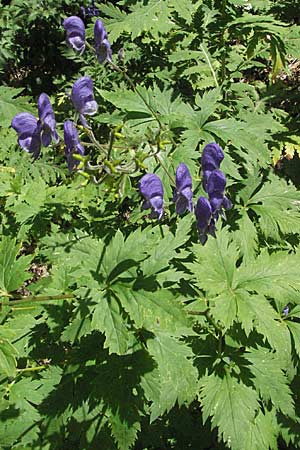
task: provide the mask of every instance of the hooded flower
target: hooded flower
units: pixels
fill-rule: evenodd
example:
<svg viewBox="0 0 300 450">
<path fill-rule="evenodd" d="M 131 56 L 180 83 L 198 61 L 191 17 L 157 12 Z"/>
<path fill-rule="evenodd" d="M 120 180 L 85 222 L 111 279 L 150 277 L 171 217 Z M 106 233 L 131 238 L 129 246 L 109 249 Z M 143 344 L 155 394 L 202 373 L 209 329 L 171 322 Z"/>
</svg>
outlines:
<svg viewBox="0 0 300 450">
<path fill-rule="evenodd" d="M 224 158 L 224 154 L 222 149 L 217 143 L 211 143 L 206 145 L 204 149 L 202 154 L 201 161 L 203 180 L 203 186 L 206 192 L 207 190 L 207 181 L 210 174 L 213 170 L 219 169 L 221 163 Z"/>
<path fill-rule="evenodd" d="M 72 171 L 79 163 L 79 161 L 73 158 L 73 153 L 77 153 L 84 156 L 84 148 L 80 143 L 77 130 L 74 125 L 72 121 L 68 120 L 64 122 L 64 134 L 65 150 L 65 154 L 69 170 Z"/>
<path fill-rule="evenodd" d="M 221 208 L 230 209 L 232 205 L 229 199 L 225 196 L 226 178 L 223 172 L 219 170 L 213 170 L 210 174 L 207 181 L 207 191 L 212 209 L 213 213 L 215 213 L 221 209 Z"/>
<path fill-rule="evenodd" d="M 207 240 L 207 233 L 215 237 L 215 221 L 213 217 L 213 213 L 211 205 L 209 201 L 206 197 L 199 197 L 196 205 L 195 212 L 197 222 L 197 226 L 199 233 L 199 239 L 203 246 Z"/>
<path fill-rule="evenodd" d="M 66 41 L 68 46 L 79 52 L 79 54 L 82 54 L 85 48 L 85 26 L 83 22 L 78 16 L 72 16 L 67 18 L 63 21 L 63 25 L 66 31 Z"/>
<path fill-rule="evenodd" d="M 93 82 L 91 78 L 86 76 L 78 79 L 74 84 L 72 90 L 71 98 L 75 108 L 80 114 L 81 121 L 84 126 L 89 127 L 85 119 L 84 115 L 92 115 L 96 113 L 98 109 L 98 103 L 94 100 L 93 87 Z"/>
<path fill-rule="evenodd" d="M 112 53 L 110 44 L 108 40 L 108 36 L 105 28 L 103 22 L 99 19 L 97 19 L 95 23 L 94 30 L 95 48 L 97 57 L 100 64 L 104 63 L 106 60 L 111 61 Z"/>
<path fill-rule="evenodd" d="M 33 115 L 29 113 L 24 112 L 16 115 L 12 120 L 11 125 L 15 130 L 18 134 L 18 142 L 21 147 L 27 152 L 32 153 L 35 159 L 39 156 L 41 145 L 40 130 L 37 119 Z"/>
<path fill-rule="evenodd" d="M 52 138 L 57 144 L 59 140 L 56 130 L 56 123 L 54 113 L 48 95 L 43 93 L 39 96 L 38 103 L 39 125 L 40 128 L 42 144 L 46 147 L 50 145 Z"/>
<path fill-rule="evenodd" d="M 18 143 L 27 152 L 32 153 L 35 159 L 40 155 L 41 143 L 46 147 L 50 145 L 52 138 L 57 143 L 59 139 L 56 129 L 56 123 L 52 107 L 48 95 L 43 93 L 39 96 L 38 103 L 38 109 L 39 121 L 32 114 L 24 112 L 16 115 L 12 120 L 11 125 L 18 133 Z"/>
<path fill-rule="evenodd" d="M 176 188 L 174 192 L 173 200 L 176 205 L 176 214 L 182 214 L 188 209 L 191 213 L 193 209 L 192 198 L 192 179 L 189 170 L 185 164 L 181 162 L 176 170 Z"/>
<path fill-rule="evenodd" d="M 160 219 L 162 216 L 164 211 L 163 206 L 163 187 L 162 183 L 160 179 L 157 175 L 153 174 L 145 174 L 141 179 L 139 183 L 139 189 L 141 193 L 145 199 L 141 208 L 145 209 L 152 208 L 151 217 L 156 218 Z"/>
</svg>

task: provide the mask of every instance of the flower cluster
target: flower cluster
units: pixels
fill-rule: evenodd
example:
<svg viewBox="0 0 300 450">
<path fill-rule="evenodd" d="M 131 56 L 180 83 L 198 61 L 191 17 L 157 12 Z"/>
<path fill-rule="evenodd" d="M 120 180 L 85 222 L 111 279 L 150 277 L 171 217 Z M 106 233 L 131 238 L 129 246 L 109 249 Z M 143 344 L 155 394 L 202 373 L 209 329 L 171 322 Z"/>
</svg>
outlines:
<svg viewBox="0 0 300 450">
<path fill-rule="evenodd" d="M 80 54 L 82 54 L 85 48 L 85 27 L 84 23 L 80 17 L 76 16 L 72 16 L 64 19 L 63 25 L 66 31 L 66 42 L 68 46 L 72 48 Z M 112 53 L 111 47 L 105 27 L 103 23 L 100 19 L 97 19 L 94 26 L 94 37 L 95 49 L 98 60 L 101 64 L 107 61 L 111 61 Z"/>
<path fill-rule="evenodd" d="M 34 115 L 25 112 L 17 114 L 12 120 L 11 125 L 18 134 L 18 143 L 27 152 L 32 153 L 35 159 L 40 155 L 41 145 L 48 147 L 53 139 L 56 144 L 60 140 L 56 131 L 56 123 L 54 113 L 48 95 L 42 92 L 38 100 L 38 120 Z M 93 87 L 93 80 L 89 77 L 85 76 L 80 78 L 74 83 L 71 95 L 71 99 L 76 110 L 79 114 L 80 121 L 84 127 L 90 128 L 88 124 L 85 116 L 95 114 L 98 109 L 98 105 L 94 98 Z M 69 170 L 73 170 L 78 165 L 78 161 L 72 157 L 74 153 L 84 156 L 84 147 L 80 144 L 78 133 L 74 123 L 67 119 L 64 124 L 64 133 L 65 153 Z M 63 25 L 66 31 L 66 40 L 68 45 L 81 54 L 85 51 L 85 26 L 82 20 L 76 16 L 71 16 L 64 20 Z M 112 53 L 105 28 L 101 20 L 97 19 L 94 27 L 95 49 L 99 62 L 103 64 L 106 60 L 111 61 Z"/>
<path fill-rule="evenodd" d="M 215 237 L 216 225 L 219 215 L 223 208 L 230 209 L 232 205 L 229 199 L 225 196 L 226 178 L 224 174 L 219 169 L 221 163 L 224 158 L 224 154 L 220 146 L 215 143 L 210 143 L 204 148 L 201 161 L 202 165 L 203 181 L 203 187 L 209 198 L 200 195 L 195 208 L 195 212 L 200 242 L 204 245 L 207 240 L 207 235 L 209 234 Z M 163 186 L 159 177 L 155 174 L 146 174 L 141 179 L 139 183 L 139 190 L 145 199 L 142 206 L 143 209 L 151 209 L 150 217 L 160 219 L 164 213 L 163 200 Z M 176 213 L 180 215 L 187 210 L 193 212 L 192 191 L 192 179 L 189 170 L 185 164 L 181 162 L 176 170 L 176 178 L 175 182 L 176 186 L 174 190 L 173 201 L 175 203 Z"/>
<path fill-rule="evenodd" d="M 12 120 L 11 125 L 18 134 L 18 143 L 27 152 L 32 153 L 35 159 L 39 156 L 41 149 L 41 144 L 45 147 L 50 146 L 52 139 L 58 144 L 59 138 L 56 129 L 56 123 L 54 113 L 48 95 L 42 92 L 38 100 L 38 119 L 32 114 L 24 112 L 17 114 Z M 71 97 L 74 107 L 79 113 L 81 122 L 85 127 L 89 127 L 84 115 L 92 115 L 96 113 L 98 108 L 98 103 L 94 100 L 93 87 L 93 83 L 90 77 L 81 77 L 73 85 Z M 65 154 L 69 169 L 72 170 L 77 167 L 78 162 L 71 156 L 76 153 L 84 156 L 84 147 L 80 144 L 77 130 L 73 121 L 67 120 L 64 124 L 64 132 Z"/>
</svg>

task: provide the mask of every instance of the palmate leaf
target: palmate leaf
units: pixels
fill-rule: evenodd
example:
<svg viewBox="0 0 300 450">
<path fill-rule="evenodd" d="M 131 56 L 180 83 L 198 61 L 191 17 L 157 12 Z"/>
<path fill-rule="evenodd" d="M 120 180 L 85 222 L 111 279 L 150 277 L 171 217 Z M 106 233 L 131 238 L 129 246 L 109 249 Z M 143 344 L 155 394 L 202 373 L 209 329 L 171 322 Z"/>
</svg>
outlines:
<svg viewBox="0 0 300 450">
<path fill-rule="evenodd" d="M 158 383 L 153 383 L 154 391 L 154 396 L 155 400 L 152 403 L 150 421 L 154 421 L 158 417 L 166 411 L 169 411 L 177 401 L 179 405 L 188 404 L 195 398 L 198 388 L 198 374 L 197 370 L 193 365 L 192 358 L 193 354 L 190 348 L 185 344 L 166 334 L 158 333 L 155 338 L 147 340 L 147 347 L 150 354 L 154 359 L 157 364 L 157 375 Z M 152 393 L 148 384 L 148 394 Z"/>
<path fill-rule="evenodd" d="M 20 245 L 16 245 L 16 241 L 7 236 L 3 236 L 0 245 L 0 297 L 1 295 L 1 291 L 5 294 L 16 290 L 22 286 L 23 282 L 32 276 L 26 271 L 28 269 L 30 262 L 32 258 L 32 255 L 20 256 L 17 260 L 17 256 L 20 250 Z"/>
<path fill-rule="evenodd" d="M 202 406 L 203 420 L 206 421 L 211 415 L 212 419 L 212 427 L 218 427 L 219 439 L 223 439 L 226 444 L 233 450 L 240 450 L 244 448 L 256 415 L 259 410 L 258 396 L 254 389 L 245 385 L 226 371 L 221 377 L 214 373 L 200 379 L 201 388 L 200 399 Z"/>
<path fill-rule="evenodd" d="M 299 233 L 300 211 L 299 213 L 300 195 L 298 190 L 292 185 L 287 184 L 283 179 L 270 175 L 270 180 L 262 185 L 262 178 L 256 171 L 245 180 L 245 186 L 239 193 L 241 199 L 243 204 L 239 209 L 241 217 L 238 221 L 239 229 L 237 236 L 240 247 L 246 258 L 253 258 L 257 250 L 258 242 L 258 230 L 253 221 L 257 221 L 264 235 L 281 242 L 282 234 L 293 233 Z M 255 212 L 256 218 L 250 213 Z M 250 219 L 249 213 L 253 219 Z"/>
<path fill-rule="evenodd" d="M 228 232 L 224 229 L 217 234 L 217 239 L 209 239 L 205 247 L 193 246 L 193 252 L 196 257 L 196 262 L 184 264 L 194 275 L 198 287 L 204 290 L 214 317 L 223 323 L 225 329 L 230 328 L 235 321 L 240 323 L 247 335 L 254 328 L 266 338 L 271 346 L 277 351 L 287 364 L 291 345 L 290 336 L 286 324 L 281 320 L 281 316 L 270 303 L 270 298 L 288 303 L 289 299 L 296 301 L 300 287 L 300 283 L 298 274 L 299 254 L 290 255 L 285 252 L 274 253 L 270 255 L 266 252 L 262 253 L 254 262 L 245 261 L 237 267 L 239 253 L 235 244 L 230 240 Z M 231 238 L 234 242 L 234 232 Z"/>
<path fill-rule="evenodd" d="M 295 418 L 294 404 L 292 396 L 292 393 L 288 384 L 288 380 L 282 369 L 283 365 L 278 353 L 271 352 L 267 349 L 258 346 L 258 349 L 251 348 L 245 355 L 246 359 L 251 362 L 252 366 L 250 368 L 251 372 L 254 376 L 253 382 L 256 388 L 267 405 L 270 400 L 275 409 L 290 417 Z"/>
<path fill-rule="evenodd" d="M 248 203 L 250 208 L 258 214 L 260 227 L 265 235 L 277 240 L 280 240 L 280 232 L 285 233 L 298 233 L 300 230 L 299 226 L 300 220 L 300 214 L 298 209 L 300 204 L 300 194 L 292 184 L 288 185 L 285 180 L 279 178 L 274 176 L 270 176 L 270 181 L 264 184 L 262 188 L 255 194 L 251 198 Z"/>
<path fill-rule="evenodd" d="M 122 13 L 117 9 L 119 8 L 104 5 L 99 8 L 102 12 L 111 18 L 111 20 L 107 20 L 107 29 L 109 33 L 110 39 L 113 43 L 119 36 L 125 32 L 130 34 L 133 40 L 134 39 L 144 33 L 148 33 L 155 38 L 158 38 L 160 34 L 169 32 L 175 25 L 171 18 L 171 11 L 169 1 L 163 0 L 151 0 L 145 4 L 138 3 L 130 8 L 131 10 L 130 14 Z"/>
</svg>

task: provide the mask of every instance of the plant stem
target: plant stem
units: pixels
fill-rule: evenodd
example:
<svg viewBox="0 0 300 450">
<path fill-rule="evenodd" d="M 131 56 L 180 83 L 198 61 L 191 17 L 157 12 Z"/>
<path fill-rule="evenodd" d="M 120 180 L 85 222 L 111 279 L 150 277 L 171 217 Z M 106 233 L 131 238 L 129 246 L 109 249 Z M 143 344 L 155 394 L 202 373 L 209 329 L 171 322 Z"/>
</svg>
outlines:
<svg viewBox="0 0 300 450">
<path fill-rule="evenodd" d="M 19 373 L 30 372 L 39 371 L 44 369 L 48 367 L 47 365 L 40 365 L 40 366 L 24 368 L 25 369 L 17 369 L 15 370 Z"/>
<path fill-rule="evenodd" d="M 216 75 L 216 74 L 211 63 L 209 56 L 207 52 L 202 44 L 200 44 L 200 47 L 202 51 L 204 54 L 206 60 L 208 64 L 214 80 L 215 84 L 218 89 L 219 85 Z"/>
<path fill-rule="evenodd" d="M 151 113 L 155 118 L 159 125 L 160 129 L 162 129 L 162 124 L 160 120 L 159 116 L 149 103 L 139 91 L 134 84 L 131 79 L 127 74 L 126 72 L 117 65 L 111 61 L 109 62 L 112 68 L 117 71 L 124 76 L 124 77 L 128 82 L 133 90 L 134 90 L 144 103 Z"/>
<path fill-rule="evenodd" d="M 75 296 L 72 294 L 64 294 L 66 295 L 46 296 L 39 296 L 41 297 L 34 296 L 30 296 L 10 297 L 14 299 L 4 302 L 0 302 L 0 305 L 3 306 L 3 305 L 8 306 L 19 304 L 23 304 L 29 302 L 37 302 L 49 301 L 58 300 L 71 299 L 75 299 Z"/>
</svg>

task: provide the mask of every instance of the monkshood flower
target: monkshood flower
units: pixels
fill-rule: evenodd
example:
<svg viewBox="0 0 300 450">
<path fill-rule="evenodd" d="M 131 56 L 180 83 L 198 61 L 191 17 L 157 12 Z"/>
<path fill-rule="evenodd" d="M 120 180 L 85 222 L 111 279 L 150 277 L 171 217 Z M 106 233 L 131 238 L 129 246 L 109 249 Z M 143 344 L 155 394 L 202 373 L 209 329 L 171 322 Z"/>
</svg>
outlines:
<svg viewBox="0 0 300 450">
<path fill-rule="evenodd" d="M 51 144 L 52 139 L 57 143 L 59 139 L 56 130 L 56 123 L 49 97 L 44 92 L 39 96 L 38 103 L 38 109 L 39 121 L 31 114 L 26 112 L 17 114 L 12 120 L 11 125 L 18 133 L 18 143 L 27 152 L 32 153 L 35 159 L 39 156 L 42 143 L 46 147 Z"/>
<path fill-rule="evenodd" d="M 57 144 L 59 140 L 56 130 L 56 123 L 54 113 L 48 95 L 43 93 L 39 96 L 38 103 L 38 110 L 39 120 L 38 124 L 40 128 L 41 134 L 41 139 L 43 146 L 47 147 L 51 144 L 52 138 Z"/>
<path fill-rule="evenodd" d="M 222 208 L 230 209 L 232 205 L 229 199 L 225 196 L 226 178 L 225 174 L 220 170 L 212 170 L 208 178 L 206 186 L 206 190 L 209 196 L 209 200 L 212 208 L 212 212 L 217 214 L 214 216 L 217 218 L 218 211 Z"/>
<path fill-rule="evenodd" d="M 215 230 L 216 232 L 215 224 L 215 220 L 213 217 L 213 213 L 211 205 L 209 201 L 206 197 L 199 197 L 195 208 L 195 212 L 197 224 L 197 226 L 199 233 L 199 239 L 202 245 L 206 244 L 207 238 L 207 233 L 215 237 Z"/>
<path fill-rule="evenodd" d="M 83 156 L 84 154 L 84 149 L 79 140 L 78 132 L 74 125 L 72 121 L 68 120 L 64 122 L 64 131 L 65 153 L 69 170 L 72 171 L 79 163 L 79 161 L 73 158 L 73 154 L 75 153 L 79 154 Z"/>
<path fill-rule="evenodd" d="M 210 174 L 213 170 L 219 169 L 221 163 L 224 158 L 224 154 L 222 148 L 218 144 L 214 143 L 210 143 L 205 146 L 202 154 L 201 161 L 203 181 L 203 187 L 206 192 L 207 190 L 207 181 Z"/>
<path fill-rule="evenodd" d="M 63 21 L 63 25 L 66 31 L 66 42 L 68 46 L 79 52 L 79 54 L 82 54 L 85 48 L 85 26 L 83 22 L 78 16 L 72 16 L 67 18 Z"/>
<path fill-rule="evenodd" d="M 11 125 L 15 130 L 18 134 L 18 142 L 21 147 L 28 153 L 32 153 L 35 159 L 39 156 L 40 152 L 41 145 L 40 130 L 37 119 L 30 113 L 23 112 L 16 115 L 12 120 Z"/>
<path fill-rule="evenodd" d="M 108 40 L 108 36 L 105 28 L 103 22 L 99 19 L 97 19 L 95 23 L 94 29 L 95 49 L 98 60 L 100 64 L 104 63 L 106 60 L 111 61 L 112 53 L 110 44 Z"/>
<path fill-rule="evenodd" d="M 193 209 L 192 198 L 192 179 L 189 170 L 185 164 L 181 162 L 176 170 L 176 188 L 174 192 L 173 200 L 176 206 L 176 214 L 182 214 L 188 209 L 191 213 Z"/>
<path fill-rule="evenodd" d="M 98 108 L 98 103 L 94 100 L 93 87 L 93 82 L 91 78 L 86 76 L 82 77 L 75 82 L 72 89 L 71 98 L 75 108 L 80 114 L 80 118 L 81 122 L 85 127 L 89 127 L 87 122 L 84 116 L 87 115 L 93 115 L 97 112 Z"/>
<path fill-rule="evenodd" d="M 162 183 L 160 179 L 157 175 L 149 173 L 143 176 L 139 182 L 139 189 L 141 193 L 145 199 L 142 206 L 142 209 L 147 209 L 151 208 L 152 211 L 150 217 L 152 218 L 156 218 L 160 219 L 162 216 L 164 211 L 163 206 L 163 187 Z"/>
</svg>

